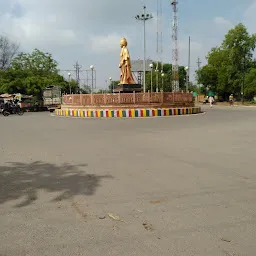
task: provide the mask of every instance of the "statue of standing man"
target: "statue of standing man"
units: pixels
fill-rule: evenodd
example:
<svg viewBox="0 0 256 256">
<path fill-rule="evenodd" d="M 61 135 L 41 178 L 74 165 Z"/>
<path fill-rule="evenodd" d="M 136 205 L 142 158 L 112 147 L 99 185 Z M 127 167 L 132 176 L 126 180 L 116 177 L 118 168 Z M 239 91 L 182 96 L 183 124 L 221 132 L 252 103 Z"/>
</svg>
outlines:
<svg viewBox="0 0 256 256">
<path fill-rule="evenodd" d="M 127 42 L 126 38 L 122 38 L 120 42 L 121 52 L 120 57 L 120 61 L 119 68 L 121 69 L 120 80 L 120 84 L 135 84 L 135 83 L 131 70 L 131 64 L 129 52 L 127 48 L 128 43 Z"/>
</svg>

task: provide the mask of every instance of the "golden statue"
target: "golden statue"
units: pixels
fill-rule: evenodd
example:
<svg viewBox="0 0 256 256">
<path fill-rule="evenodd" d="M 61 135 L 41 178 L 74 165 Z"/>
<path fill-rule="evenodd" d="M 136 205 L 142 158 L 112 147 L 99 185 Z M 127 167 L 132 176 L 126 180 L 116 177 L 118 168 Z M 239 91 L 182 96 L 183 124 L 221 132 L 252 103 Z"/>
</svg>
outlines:
<svg viewBox="0 0 256 256">
<path fill-rule="evenodd" d="M 120 58 L 120 62 L 119 67 L 121 70 L 120 80 L 120 84 L 135 84 L 135 82 L 131 72 L 131 65 L 129 52 L 127 48 L 128 43 L 127 42 L 126 38 L 122 38 L 120 42 L 121 51 Z"/>
</svg>

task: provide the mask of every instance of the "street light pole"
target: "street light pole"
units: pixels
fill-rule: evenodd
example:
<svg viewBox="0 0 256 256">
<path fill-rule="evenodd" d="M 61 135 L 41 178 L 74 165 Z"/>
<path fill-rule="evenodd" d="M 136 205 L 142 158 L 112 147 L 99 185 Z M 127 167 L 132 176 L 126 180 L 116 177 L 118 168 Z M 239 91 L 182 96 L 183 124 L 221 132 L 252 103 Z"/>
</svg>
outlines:
<svg viewBox="0 0 256 256">
<path fill-rule="evenodd" d="M 153 66 L 152 62 L 149 66 L 151 69 L 151 94 L 153 91 Z"/>
<path fill-rule="evenodd" d="M 158 71 L 159 73 L 158 66 L 155 71 L 156 73 L 156 92 L 158 92 L 159 84 L 159 75 Z"/>
<path fill-rule="evenodd" d="M 187 93 L 189 89 L 190 75 L 190 66 L 191 52 L 191 38 L 189 35 L 189 47 L 188 58 L 188 62 L 187 77 L 187 84 L 186 91 Z"/>
<path fill-rule="evenodd" d="M 144 52 L 143 67 L 143 90 L 145 94 L 146 90 L 146 22 L 145 18 L 146 14 L 146 6 L 144 6 L 143 9 L 143 17 L 144 15 L 143 23 L 144 31 L 143 35 L 144 41 Z"/>
<path fill-rule="evenodd" d="M 244 54 L 243 61 L 243 70 L 242 85 L 242 93 L 241 91 L 242 97 L 242 104 L 244 104 L 244 91 L 245 77 L 245 56 Z"/>
<path fill-rule="evenodd" d="M 69 89 L 71 95 L 71 73 L 68 73 L 69 79 Z"/>
<path fill-rule="evenodd" d="M 242 83 L 242 93 L 241 91 L 242 95 L 242 104 L 244 104 L 244 91 L 245 81 L 246 65 L 246 50 L 244 46 L 243 61 L 243 68 Z"/>
<path fill-rule="evenodd" d="M 141 15 L 137 15 L 135 18 L 138 20 L 143 21 L 144 43 L 144 51 L 143 68 L 143 91 L 145 94 L 146 90 L 146 21 L 153 18 L 152 14 L 146 14 L 146 6 L 144 6 L 143 9 L 143 14 Z"/>
<path fill-rule="evenodd" d="M 112 77 L 109 77 L 110 83 L 110 89 L 112 89 L 112 93 L 114 94 L 114 87 L 112 83 Z"/>
<path fill-rule="evenodd" d="M 91 64 L 90 68 L 92 72 L 92 83 L 91 90 L 91 94 L 93 94 L 93 88 L 94 84 L 93 86 L 94 72 L 94 66 L 92 65 Z"/>
<path fill-rule="evenodd" d="M 162 80 L 162 92 L 164 88 L 163 87 L 163 81 L 165 74 L 163 73 L 163 69 L 161 74 Z"/>
<path fill-rule="evenodd" d="M 185 67 L 186 73 L 186 92 L 188 92 L 189 88 L 189 67 Z"/>
</svg>

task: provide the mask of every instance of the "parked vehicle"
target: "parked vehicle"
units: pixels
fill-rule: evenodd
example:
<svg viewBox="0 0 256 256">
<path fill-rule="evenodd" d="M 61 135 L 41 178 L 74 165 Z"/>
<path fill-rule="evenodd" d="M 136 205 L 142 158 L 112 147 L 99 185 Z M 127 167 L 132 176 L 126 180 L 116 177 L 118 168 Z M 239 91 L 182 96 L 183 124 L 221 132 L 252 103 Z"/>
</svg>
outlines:
<svg viewBox="0 0 256 256">
<path fill-rule="evenodd" d="M 8 115 L 14 114 L 23 115 L 24 113 L 18 104 L 17 100 L 16 102 L 12 103 L 8 102 L 10 103 L 7 102 L 1 105 L 0 109 L 1 113 L 5 116 L 10 116 Z"/>
<path fill-rule="evenodd" d="M 0 98 L 0 109 L 1 109 L 5 102 L 3 98 Z"/>
<path fill-rule="evenodd" d="M 61 107 L 62 100 L 61 95 L 61 91 L 60 87 L 56 86 L 49 86 L 43 90 L 43 95 L 44 107 L 45 107 L 51 112 L 52 112 L 56 109 L 62 108 Z"/>
</svg>

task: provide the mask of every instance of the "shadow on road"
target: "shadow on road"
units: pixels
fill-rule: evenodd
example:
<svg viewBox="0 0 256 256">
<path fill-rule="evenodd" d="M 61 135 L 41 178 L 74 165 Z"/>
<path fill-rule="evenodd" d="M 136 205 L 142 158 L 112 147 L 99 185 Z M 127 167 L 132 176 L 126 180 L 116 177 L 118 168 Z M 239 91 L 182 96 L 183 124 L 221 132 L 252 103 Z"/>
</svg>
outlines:
<svg viewBox="0 0 256 256">
<path fill-rule="evenodd" d="M 15 207 L 23 207 L 28 205 L 37 200 L 37 195 L 39 188 L 48 192 L 61 192 L 53 201 L 58 201 L 71 198 L 76 195 L 88 195 L 90 196 L 94 194 L 102 179 L 107 178 L 114 178 L 111 176 L 99 176 L 92 174 L 87 174 L 79 168 L 88 166 L 86 165 L 72 165 L 68 164 L 56 165 L 42 162 L 24 163 L 14 162 L 16 163 L 9 163 L 5 166 L 0 166 L 0 205 L 11 200 L 17 200 L 25 197 L 26 198 L 19 204 Z"/>
</svg>

